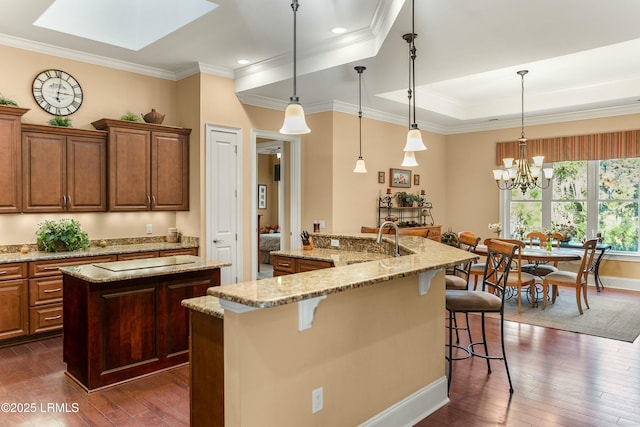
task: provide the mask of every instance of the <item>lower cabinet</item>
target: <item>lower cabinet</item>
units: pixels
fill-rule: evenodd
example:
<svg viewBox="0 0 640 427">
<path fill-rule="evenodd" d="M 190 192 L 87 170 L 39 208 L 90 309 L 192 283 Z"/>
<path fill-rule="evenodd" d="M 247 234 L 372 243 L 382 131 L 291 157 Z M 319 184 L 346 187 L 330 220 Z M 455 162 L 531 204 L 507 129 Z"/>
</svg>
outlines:
<svg viewBox="0 0 640 427">
<path fill-rule="evenodd" d="M 0 265 L 0 340 L 15 338 L 28 334 L 28 296 L 27 263 L 13 263 L 9 264 Z"/>
<path fill-rule="evenodd" d="M 284 275 L 308 271 L 333 267 L 333 263 L 332 262 L 281 256 L 272 256 L 272 262 L 274 271 L 273 272 L 274 277 Z"/>
</svg>

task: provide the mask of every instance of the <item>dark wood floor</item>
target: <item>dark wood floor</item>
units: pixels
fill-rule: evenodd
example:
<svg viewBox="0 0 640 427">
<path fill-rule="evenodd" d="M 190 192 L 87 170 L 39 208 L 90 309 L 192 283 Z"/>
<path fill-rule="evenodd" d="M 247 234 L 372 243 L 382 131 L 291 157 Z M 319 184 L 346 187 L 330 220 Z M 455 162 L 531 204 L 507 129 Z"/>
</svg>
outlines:
<svg viewBox="0 0 640 427">
<path fill-rule="evenodd" d="M 640 340 L 636 339 L 634 344 L 522 324 L 506 322 L 508 340 L 507 350 L 515 391 L 510 399 L 504 367 L 500 362 L 494 362 L 492 375 L 486 375 L 486 363 L 479 359 L 456 362 L 450 397 L 450 403 L 419 423 L 418 427 L 435 426 L 636 426 L 640 425 Z M 35 413 L 0 413 L 0 426 L 185 426 L 189 424 L 188 383 L 188 367 L 184 366 L 90 394 L 86 393 L 65 376 L 62 358 L 62 339 L 58 337 L 36 342 L 0 349 L 0 403 L 35 404 Z M 490 343 L 496 342 L 497 320 L 489 319 Z M 640 292 L 626 292 L 607 289 L 603 292 L 622 293 L 640 303 Z M 478 331 L 477 316 L 472 316 L 472 328 Z M 599 297 L 593 293 L 589 298 Z M 57 408 L 46 405 L 57 404 Z"/>
</svg>

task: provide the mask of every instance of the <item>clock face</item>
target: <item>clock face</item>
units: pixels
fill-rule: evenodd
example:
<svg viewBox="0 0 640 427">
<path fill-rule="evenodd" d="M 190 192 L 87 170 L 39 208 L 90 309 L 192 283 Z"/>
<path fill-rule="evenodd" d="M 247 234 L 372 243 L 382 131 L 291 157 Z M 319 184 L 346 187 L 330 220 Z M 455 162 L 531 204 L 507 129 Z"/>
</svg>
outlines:
<svg viewBox="0 0 640 427">
<path fill-rule="evenodd" d="M 83 94 L 81 86 L 74 77 L 64 71 L 51 69 L 43 71 L 34 79 L 32 89 L 34 98 L 40 107 L 49 113 L 59 116 L 65 116 L 75 113 L 80 107 L 83 100 Z"/>
</svg>

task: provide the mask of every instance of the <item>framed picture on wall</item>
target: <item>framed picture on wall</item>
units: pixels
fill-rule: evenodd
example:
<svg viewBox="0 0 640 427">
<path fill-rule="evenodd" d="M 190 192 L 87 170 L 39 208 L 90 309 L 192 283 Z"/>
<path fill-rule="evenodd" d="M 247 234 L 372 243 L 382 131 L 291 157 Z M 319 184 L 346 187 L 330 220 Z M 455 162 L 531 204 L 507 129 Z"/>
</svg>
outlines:
<svg viewBox="0 0 640 427">
<path fill-rule="evenodd" d="M 383 171 L 379 171 L 378 174 L 378 183 L 383 184 L 384 184 L 386 180 L 385 176 L 385 172 Z"/>
<path fill-rule="evenodd" d="M 390 171 L 390 187 L 409 188 L 411 187 L 411 170 L 406 170 L 391 168 Z"/>
<path fill-rule="evenodd" d="M 267 205 L 267 186 L 265 185 L 258 185 L 258 209 L 266 209 Z"/>
<path fill-rule="evenodd" d="M 417 186 L 420 185 L 420 175 L 416 174 L 414 174 L 413 180 L 413 184 Z"/>
</svg>

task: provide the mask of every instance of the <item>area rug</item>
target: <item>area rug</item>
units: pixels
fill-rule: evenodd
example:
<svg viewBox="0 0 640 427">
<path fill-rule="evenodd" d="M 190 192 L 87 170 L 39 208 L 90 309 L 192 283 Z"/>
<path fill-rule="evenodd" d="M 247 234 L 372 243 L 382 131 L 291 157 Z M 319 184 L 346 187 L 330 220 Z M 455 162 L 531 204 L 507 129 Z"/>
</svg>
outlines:
<svg viewBox="0 0 640 427">
<path fill-rule="evenodd" d="M 511 298 L 505 302 L 505 320 L 597 336 L 621 341 L 632 342 L 640 335 L 640 304 L 625 299 L 623 294 L 612 294 L 608 295 L 606 289 L 599 294 L 594 291 L 588 293 L 590 309 L 586 309 L 583 302 L 583 315 L 579 314 L 573 290 L 561 289 L 554 305 L 548 300 L 545 311 L 541 310 L 541 303 L 534 309 L 524 297 L 522 314 L 518 314 L 517 299 Z"/>
</svg>

